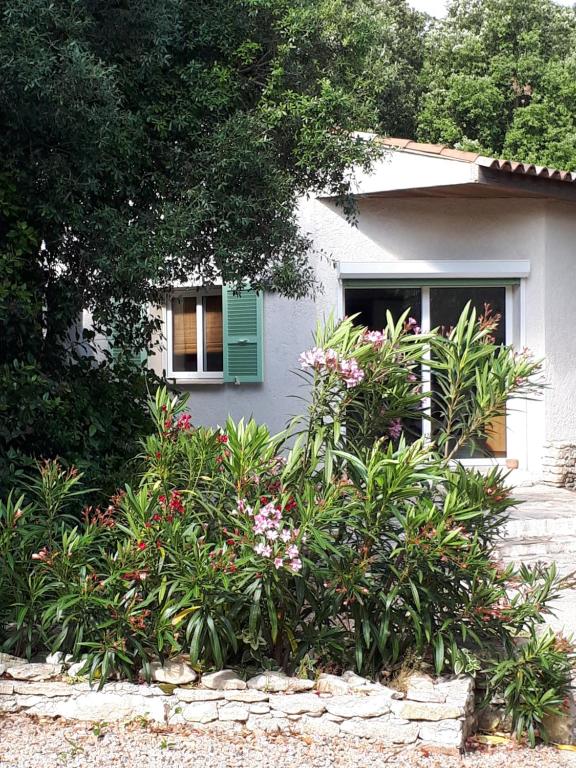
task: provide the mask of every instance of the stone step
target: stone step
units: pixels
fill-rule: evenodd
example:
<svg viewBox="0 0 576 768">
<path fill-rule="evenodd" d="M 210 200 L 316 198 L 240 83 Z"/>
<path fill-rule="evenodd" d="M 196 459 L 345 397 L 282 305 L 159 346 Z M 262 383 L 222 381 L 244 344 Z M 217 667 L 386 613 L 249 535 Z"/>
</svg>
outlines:
<svg viewBox="0 0 576 768">
<path fill-rule="evenodd" d="M 502 559 L 512 562 L 521 562 L 528 558 L 533 559 L 556 560 L 570 562 L 574 563 L 576 569 L 576 539 L 571 539 L 567 541 L 550 540 L 550 541 L 541 540 L 527 541 L 515 540 L 504 542 L 497 547 L 497 552 Z"/>
<path fill-rule="evenodd" d="M 564 570 L 572 568 L 576 569 L 576 517 L 556 516 L 549 515 L 540 517 L 533 515 L 525 517 L 518 516 L 509 520 L 505 525 L 500 542 L 497 547 L 498 554 L 505 562 L 526 563 L 534 563 L 539 561 L 550 562 L 555 561 Z"/>
<path fill-rule="evenodd" d="M 562 516 L 556 517 L 552 516 L 532 517 L 515 517 L 508 520 L 504 527 L 502 534 L 502 538 L 508 541 L 519 539 L 521 540 L 530 539 L 558 539 L 563 540 L 567 538 L 573 538 L 576 542 L 576 513 L 574 517 L 568 517 Z"/>
<path fill-rule="evenodd" d="M 576 571 L 576 493 L 565 489 L 542 486 L 519 488 L 515 496 L 523 502 L 514 510 L 504 529 L 497 551 L 498 556 L 506 563 L 533 565 L 539 562 L 548 564 L 555 563 L 561 576 L 568 575 Z M 554 630 L 563 632 L 568 635 L 576 634 L 576 590 L 570 589 L 563 593 L 561 597 L 551 606 L 555 614 L 547 616 L 547 622 Z"/>
</svg>

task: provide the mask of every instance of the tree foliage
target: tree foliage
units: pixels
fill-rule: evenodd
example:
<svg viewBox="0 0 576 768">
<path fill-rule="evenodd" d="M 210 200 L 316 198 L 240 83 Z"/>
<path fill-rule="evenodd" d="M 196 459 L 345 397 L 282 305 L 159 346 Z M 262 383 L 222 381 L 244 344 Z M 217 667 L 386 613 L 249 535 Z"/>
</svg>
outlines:
<svg viewBox="0 0 576 768">
<path fill-rule="evenodd" d="M 283 0 L 133 0 L 129 2 L 6 0 L 3 5 L 0 53 L 3 81 L 0 98 L 2 160 L 6 172 L 16 185 L 29 222 L 44 245 L 44 259 L 53 272 L 57 266 L 74 285 L 74 308 L 90 306 L 99 315 L 111 298 L 141 300 L 150 296 L 150 285 L 163 285 L 196 274 L 210 280 L 219 269 L 226 278 L 298 293 L 310 286 L 305 262 L 307 240 L 295 229 L 295 196 L 324 186 L 346 193 L 349 165 L 367 159 L 365 143 L 351 138 L 350 131 L 373 125 L 374 84 L 364 65 L 374 46 L 369 0 L 333 0 L 294 2 Z"/>
<path fill-rule="evenodd" d="M 7 467 L 18 454 L 56 456 L 86 465 L 116 449 L 126 451 L 126 436 L 135 436 L 144 384 L 131 364 L 131 354 L 149 341 L 154 324 L 141 309 L 171 283 L 196 277 L 209 282 L 220 272 L 226 280 L 298 295 L 310 290 L 313 279 L 307 261 L 308 239 L 297 227 L 294 208 L 300 194 L 326 187 L 346 197 L 352 163 L 368 164 L 372 150 L 351 131 L 375 125 L 376 68 L 372 67 L 377 33 L 373 0 L 125 0 L 0 0 L 0 158 L 0 379 L 2 383 L 0 455 Z M 70 334 L 83 310 L 91 311 L 95 330 L 111 335 L 124 356 L 91 358 L 93 331 Z"/>
<path fill-rule="evenodd" d="M 576 11 L 559 6 L 551 0 L 453 0 L 446 19 L 434 25 L 426 37 L 425 61 L 421 75 L 424 94 L 419 107 L 418 134 L 420 139 L 455 144 L 514 159 L 565 168 L 576 168 L 576 113 L 574 96 L 576 68 L 574 49 L 576 41 Z"/>
<path fill-rule="evenodd" d="M 101 465 L 94 478 L 109 474 L 143 426 L 142 403 L 146 385 L 132 354 L 150 341 L 155 322 L 141 309 L 172 283 L 193 277 L 209 282 L 220 272 L 227 280 L 300 297 L 314 285 L 307 236 L 296 225 L 298 197 L 327 187 L 339 195 L 350 213 L 351 167 L 369 165 L 375 150 L 354 135 L 354 131 L 371 130 L 477 148 L 483 152 L 568 168 L 576 167 L 576 13 L 549 0 L 452 0 L 446 20 L 438 22 L 411 9 L 406 0 L 60 0 L 0 0 L 0 477 L 12 474 L 22 456 L 57 455 L 86 467 Z M 78 326 L 83 309 L 90 310 L 96 330 L 111 335 L 121 355 L 93 357 L 94 333 Z"/>
</svg>

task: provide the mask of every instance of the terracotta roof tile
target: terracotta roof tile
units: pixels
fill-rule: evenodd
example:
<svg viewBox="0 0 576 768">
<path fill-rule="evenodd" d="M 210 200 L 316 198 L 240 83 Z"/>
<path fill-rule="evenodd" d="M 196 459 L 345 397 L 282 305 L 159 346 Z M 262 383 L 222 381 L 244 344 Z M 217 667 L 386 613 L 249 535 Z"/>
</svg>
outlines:
<svg viewBox="0 0 576 768">
<path fill-rule="evenodd" d="M 471 152 L 443 147 L 442 151 L 439 153 L 443 156 L 450 157 L 454 159 L 461 160 L 469 162 L 475 162 L 479 155 Z"/>
<path fill-rule="evenodd" d="M 485 167 L 504 172 L 534 176 L 541 178 L 574 183 L 576 179 L 576 172 L 562 170 L 515 161 L 483 156 L 477 153 L 454 149 L 442 144 L 420 143 L 409 139 L 388 137 L 379 137 L 379 141 L 386 145 L 400 150 L 431 155 L 436 155 L 460 161 L 472 163 Z"/>
</svg>

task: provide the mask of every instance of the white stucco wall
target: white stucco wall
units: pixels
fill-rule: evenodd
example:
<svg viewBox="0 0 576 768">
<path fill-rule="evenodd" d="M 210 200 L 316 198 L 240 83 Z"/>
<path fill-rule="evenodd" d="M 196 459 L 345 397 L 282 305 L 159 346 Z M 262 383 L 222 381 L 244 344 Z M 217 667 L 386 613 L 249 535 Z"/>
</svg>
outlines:
<svg viewBox="0 0 576 768">
<path fill-rule="evenodd" d="M 532 272 L 515 299 L 516 318 L 515 343 L 520 347 L 527 346 L 538 356 L 544 356 L 558 333 L 561 320 L 550 326 L 544 310 L 553 300 L 549 281 L 562 284 L 562 274 L 570 255 L 564 247 L 562 259 L 555 267 L 546 267 L 545 258 L 550 248 L 546 240 L 555 226 L 549 206 L 542 201 L 503 199 L 400 199 L 364 198 L 360 200 L 358 227 L 352 227 L 332 202 L 313 199 L 302 202 L 300 214 L 301 227 L 312 237 L 316 250 L 323 252 L 313 258 L 321 291 L 315 300 L 294 301 L 271 295 L 265 296 L 264 311 L 265 360 L 264 383 L 251 385 L 189 385 L 190 408 L 197 424 L 222 424 L 229 413 L 235 418 L 254 416 L 277 432 L 302 406 L 290 396 L 303 394 L 300 380 L 293 374 L 299 353 L 310 346 L 316 321 L 341 310 L 341 290 L 336 267 L 338 261 L 380 261 L 465 259 L 482 260 L 529 260 Z M 544 402 L 532 402 L 526 405 L 515 404 L 510 422 L 509 457 L 519 459 L 521 469 L 538 476 L 542 446 L 551 422 L 546 428 Z M 550 362 L 550 381 L 563 383 L 566 376 L 559 373 L 571 357 L 576 359 L 576 339 L 567 352 L 556 348 Z M 558 399 L 548 393 L 546 406 L 551 417 L 563 422 Z M 561 425 L 576 435 L 576 406 L 573 422 Z M 566 217 L 571 209 L 564 205 L 554 216 Z M 527 311 L 520 315 L 521 303 Z M 563 250 L 553 245 L 555 253 Z M 158 360 L 158 367 L 166 362 Z"/>
<path fill-rule="evenodd" d="M 509 421 L 508 457 L 519 460 L 520 472 L 537 481 L 540 477 L 543 446 L 547 440 L 576 441 L 576 334 L 572 332 L 571 315 L 576 295 L 576 271 L 573 267 L 573 245 L 576 241 L 576 205 L 525 198 L 391 198 L 363 197 L 359 199 L 358 224 L 352 227 L 332 201 L 325 199 L 303 199 L 298 212 L 301 227 L 311 238 L 316 252 L 311 256 L 320 289 L 315 300 L 294 301 L 271 295 L 264 296 L 264 382 L 260 384 L 179 385 L 190 392 L 190 407 L 196 423 L 210 425 L 223 424 L 229 414 L 236 418 L 253 416 L 276 432 L 284 428 L 289 419 L 304 407 L 293 395 L 304 395 L 301 380 L 293 374 L 300 352 L 310 346 L 317 321 L 343 311 L 342 290 L 338 277 L 338 262 L 383 262 L 460 260 L 517 260 L 530 262 L 530 275 L 514 293 L 514 342 L 518 348 L 528 347 L 536 357 L 546 358 L 546 393 L 539 401 L 512 403 Z M 476 165 L 442 158 L 398 152 L 387 155 L 371 175 L 359 175 L 357 188 L 360 193 L 475 182 L 479 173 Z M 158 372 L 166 368 L 165 352 L 151 361 Z"/>
<path fill-rule="evenodd" d="M 301 412 L 301 406 L 293 395 L 303 395 L 302 382 L 294 373 L 300 352 L 311 346 L 316 314 L 315 304 L 311 299 L 296 301 L 273 295 L 264 295 L 264 382 L 260 384 L 179 384 L 177 388 L 189 393 L 189 409 L 196 424 L 210 426 L 223 425 L 229 414 L 236 420 L 253 416 L 259 423 L 266 423 L 272 432 L 278 432 L 285 428 L 290 418 Z M 166 369 L 165 353 L 154 360 L 154 367 L 158 373 Z"/>
<path fill-rule="evenodd" d="M 529 260 L 532 273 L 515 295 L 515 324 L 514 343 L 520 348 L 529 347 L 537 358 L 546 355 L 545 289 L 546 282 L 545 261 L 547 224 L 545 203 L 537 200 L 489 199 L 399 199 L 365 198 L 360 203 L 358 227 L 352 229 L 332 202 L 311 201 L 303 213 L 303 226 L 313 233 L 315 245 L 331 253 L 335 261 L 460 260 Z M 538 479 L 540 475 L 540 459 L 545 438 L 544 402 L 512 403 L 509 424 L 508 456 L 519 461 L 520 470 Z M 319 315 L 327 314 L 335 304 L 340 289 L 335 269 L 325 260 L 318 262 L 318 275 L 326 290 L 317 305 Z"/>
<path fill-rule="evenodd" d="M 546 319 L 545 330 L 545 344 L 548 367 L 548 381 L 549 389 L 546 395 L 546 435 L 549 440 L 558 440 L 576 443 L 576 334 L 574 330 L 574 318 L 576 314 L 576 207 L 565 203 L 548 203 L 546 218 L 546 256 L 545 283 Z"/>
</svg>

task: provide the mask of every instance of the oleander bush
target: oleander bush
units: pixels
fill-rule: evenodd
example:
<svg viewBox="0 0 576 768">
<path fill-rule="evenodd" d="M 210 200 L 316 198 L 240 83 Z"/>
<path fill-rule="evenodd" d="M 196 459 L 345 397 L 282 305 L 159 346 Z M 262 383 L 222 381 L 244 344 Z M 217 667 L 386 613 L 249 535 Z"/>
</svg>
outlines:
<svg viewBox="0 0 576 768">
<path fill-rule="evenodd" d="M 0 607 L 4 648 L 29 655 L 40 649 L 60 650 L 82 659 L 92 676 L 148 677 L 150 660 L 185 652 L 200 670 L 229 665 L 271 667 L 293 670 L 339 669 L 352 665 L 362 674 L 389 675 L 410 654 L 437 671 L 474 672 L 497 658 L 516 658 L 516 640 L 534 636 L 561 584 L 554 569 L 502 567 L 495 559 L 494 545 L 514 501 L 499 467 L 483 474 L 456 461 L 461 448 L 474 444 L 480 451 L 494 419 L 505 412 L 508 397 L 530 397 L 538 391 L 539 363 L 492 343 L 496 317 L 477 317 L 468 307 L 450 333 L 419 334 L 411 317 L 389 322 L 383 332 L 370 332 L 348 320 L 318 328 L 315 347 L 301 356 L 301 374 L 306 381 L 306 411 L 278 436 L 252 421 L 227 422 L 220 430 L 194 427 L 184 399 L 160 388 L 150 406 L 155 431 L 142 444 L 140 484 L 119 490 L 107 506 L 85 509 L 81 524 L 66 509 L 82 491 L 81 476 L 52 462 L 41 465 L 37 475 L 0 505 Z M 418 437 L 424 418 L 430 423 L 426 438 Z"/>
</svg>

